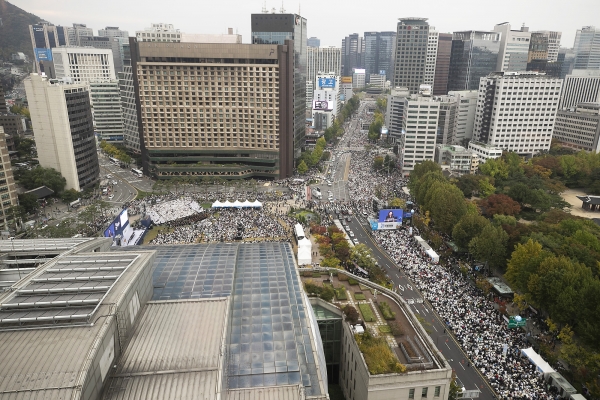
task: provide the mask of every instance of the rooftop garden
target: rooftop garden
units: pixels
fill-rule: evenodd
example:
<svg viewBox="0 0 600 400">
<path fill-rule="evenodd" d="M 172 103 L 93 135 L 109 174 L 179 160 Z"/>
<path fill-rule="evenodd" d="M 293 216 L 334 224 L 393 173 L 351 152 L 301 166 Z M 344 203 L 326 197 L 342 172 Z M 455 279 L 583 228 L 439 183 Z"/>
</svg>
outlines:
<svg viewBox="0 0 600 400">
<path fill-rule="evenodd" d="M 367 331 L 362 334 L 357 334 L 354 336 L 359 348 L 362 353 L 368 368 L 370 374 L 373 375 L 393 373 L 402 373 L 406 372 L 406 366 L 400 363 L 397 358 L 391 350 L 384 337 L 374 337 Z"/>
</svg>

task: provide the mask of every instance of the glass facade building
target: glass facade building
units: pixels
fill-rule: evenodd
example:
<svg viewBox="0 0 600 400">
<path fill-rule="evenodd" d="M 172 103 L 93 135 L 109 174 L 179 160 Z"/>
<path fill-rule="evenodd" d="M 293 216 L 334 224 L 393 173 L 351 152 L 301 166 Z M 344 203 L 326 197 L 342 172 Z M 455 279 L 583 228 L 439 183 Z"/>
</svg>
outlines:
<svg viewBox="0 0 600 400">
<path fill-rule="evenodd" d="M 312 306 L 316 319 L 323 347 L 328 379 L 330 384 L 338 384 L 339 376 L 339 369 L 341 357 L 342 323 L 342 317 L 339 315 L 317 304 L 313 304 Z"/>
<path fill-rule="evenodd" d="M 294 158 L 298 158 L 304 146 L 305 138 L 306 98 L 307 63 L 307 20 L 299 15 L 295 14 L 251 14 L 252 44 L 276 44 L 281 45 L 285 44 L 285 40 L 294 40 L 294 81 L 293 98 L 294 108 L 293 117 L 294 121 L 293 125 L 294 137 Z"/>
<path fill-rule="evenodd" d="M 500 47 L 501 34 L 498 32 L 476 31 L 466 31 L 462 32 L 454 32 L 453 35 L 448 84 L 448 91 L 473 90 L 478 90 L 480 79 L 495 71 Z"/>
<path fill-rule="evenodd" d="M 574 69 L 600 69 L 600 30 L 598 30 L 593 26 L 587 26 L 577 31 L 574 46 L 575 58 Z"/>
<path fill-rule="evenodd" d="M 426 59 L 430 28 L 426 18 L 401 18 L 397 25 L 397 30 L 394 66 L 394 87 L 407 87 L 411 93 L 417 93 L 421 85 L 425 83 Z"/>
<path fill-rule="evenodd" d="M 391 76 L 393 68 L 393 58 L 396 36 L 396 32 L 364 32 L 365 53 L 364 53 L 366 76 L 368 81 L 371 74 Z"/>
</svg>

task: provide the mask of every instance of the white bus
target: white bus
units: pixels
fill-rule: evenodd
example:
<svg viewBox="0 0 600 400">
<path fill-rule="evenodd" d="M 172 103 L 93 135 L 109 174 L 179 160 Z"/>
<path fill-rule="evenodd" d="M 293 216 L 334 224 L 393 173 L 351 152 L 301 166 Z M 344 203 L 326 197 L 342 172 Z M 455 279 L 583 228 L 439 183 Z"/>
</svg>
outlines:
<svg viewBox="0 0 600 400">
<path fill-rule="evenodd" d="M 109 157 L 110 161 L 114 164 L 118 166 L 120 164 L 119 160 L 113 157 Z"/>
<path fill-rule="evenodd" d="M 142 171 L 138 169 L 132 168 L 131 171 L 133 173 L 137 175 L 137 176 L 141 178 L 143 175 Z"/>
</svg>

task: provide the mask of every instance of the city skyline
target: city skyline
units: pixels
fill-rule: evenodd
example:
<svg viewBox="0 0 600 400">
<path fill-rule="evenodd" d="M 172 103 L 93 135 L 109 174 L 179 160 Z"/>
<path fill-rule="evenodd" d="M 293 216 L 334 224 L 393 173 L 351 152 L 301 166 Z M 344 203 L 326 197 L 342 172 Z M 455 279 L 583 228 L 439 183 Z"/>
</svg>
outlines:
<svg viewBox="0 0 600 400">
<path fill-rule="evenodd" d="M 394 30 L 399 17 L 423 17 L 441 33 L 466 30 L 491 30 L 495 24 L 509 21 L 514 29 L 519 29 L 523 23 L 532 30 L 554 30 L 563 32 L 561 43 L 562 47 L 573 47 L 576 31 L 583 26 L 594 25 L 595 21 L 587 17 L 600 14 L 600 3 L 592 3 L 581 0 L 571 2 L 568 9 L 560 12 L 553 7 L 542 8 L 535 4 L 525 4 L 513 0 L 503 3 L 502 7 L 490 14 L 487 9 L 466 14 L 464 10 L 479 10 L 482 6 L 473 0 L 467 0 L 458 7 L 454 4 L 437 1 L 424 7 L 411 3 L 403 4 L 394 15 L 388 11 L 384 14 L 376 12 L 363 14 L 356 18 L 355 7 L 342 7 L 336 15 L 336 20 L 351 21 L 347 26 L 331 29 L 331 15 L 323 11 L 322 5 L 314 0 L 301 2 L 266 2 L 267 10 L 274 8 L 278 14 L 282 5 L 287 13 L 299 13 L 308 20 L 308 36 L 321 38 L 321 47 L 335 46 L 339 47 L 343 38 L 353 32 L 362 34 L 367 31 L 379 31 Z M 70 25 L 74 23 L 83 23 L 97 31 L 107 26 L 118 26 L 134 35 L 135 30 L 141 30 L 157 22 L 171 23 L 183 33 L 226 33 L 228 28 L 233 28 L 235 32 L 241 34 L 244 43 L 250 43 L 250 14 L 260 13 L 265 2 L 243 2 L 235 0 L 224 0 L 222 9 L 230 12 L 223 19 L 214 17 L 220 12 L 192 13 L 181 13 L 181 9 L 193 9 L 195 4 L 188 0 L 176 0 L 171 7 L 155 12 L 140 13 L 140 9 L 148 8 L 139 0 L 120 2 L 110 0 L 100 3 L 83 3 L 73 0 L 67 0 L 57 3 L 50 3 L 39 0 L 13 0 L 13 4 L 57 25 Z M 470 14 L 472 19 L 463 17 Z"/>
</svg>

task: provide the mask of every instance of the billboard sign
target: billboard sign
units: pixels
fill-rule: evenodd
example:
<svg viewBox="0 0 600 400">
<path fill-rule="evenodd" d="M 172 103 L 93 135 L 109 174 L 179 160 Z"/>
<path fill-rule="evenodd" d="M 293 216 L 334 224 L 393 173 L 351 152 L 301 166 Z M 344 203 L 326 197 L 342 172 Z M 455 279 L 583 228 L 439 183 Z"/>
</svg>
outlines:
<svg viewBox="0 0 600 400">
<path fill-rule="evenodd" d="M 396 229 L 402 225 L 403 211 L 402 209 L 383 209 L 379 211 L 378 230 L 383 230 Z"/>
<path fill-rule="evenodd" d="M 323 101 L 315 100 L 313 103 L 313 109 L 316 110 L 331 110 L 327 101 Z"/>
<path fill-rule="evenodd" d="M 347 83 L 351 84 L 352 82 L 352 76 L 343 76 L 341 79 L 341 83 Z"/>
<path fill-rule="evenodd" d="M 52 49 L 46 48 L 35 48 L 34 50 L 36 59 L 38 62 L 43 61 L 51 61 L 53 60 L 52 53 Z"/>
<path fill-rule="evenodd" d="M 335 78 L 318 78 L 318 86 L 321 88 L 335 88 L 335 82 L 336 82 Z"/>
<path fill-rule="evenodd" d="M 356 68 L 353 70 L 354 74 L 366 74 L 366 69 L 358 69 Z"/>
<path fill-rule="evenodd" d="M 384 70 L 380 70 L 379 73 L 379 75 L 383 75 L 382 76 L 386 75 L 386 71 Z"/>
</svg>

